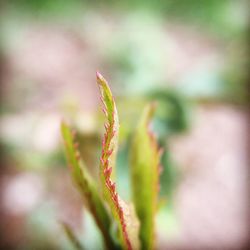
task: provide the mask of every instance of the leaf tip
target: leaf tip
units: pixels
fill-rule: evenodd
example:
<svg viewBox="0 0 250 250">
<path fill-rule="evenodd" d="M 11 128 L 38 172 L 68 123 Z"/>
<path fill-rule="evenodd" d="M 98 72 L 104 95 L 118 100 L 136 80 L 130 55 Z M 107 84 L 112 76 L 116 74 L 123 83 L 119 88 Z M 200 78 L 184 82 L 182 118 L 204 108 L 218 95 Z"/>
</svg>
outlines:
<svg viewBox="0 0 250 250">
<path fill-rule="evenodd" d="M 66 126 L 66 122 L 65 119 L 61 119 L 60 124 L 61 128 L 62 128 Z"/>
<path fill-rule="evenodd" d="M 99 71 L 96 71 L 96 75 L 97 81 L 98 83 L 104 81 L 104 77 L 102 75 Z"/>
<path fill-rule="evenodd" d="M 158 103 L 155 101 L 151 102 L 148 106 L 148 120 L 152 119 L 153 116 L 156 110 Z"/>
</svg>

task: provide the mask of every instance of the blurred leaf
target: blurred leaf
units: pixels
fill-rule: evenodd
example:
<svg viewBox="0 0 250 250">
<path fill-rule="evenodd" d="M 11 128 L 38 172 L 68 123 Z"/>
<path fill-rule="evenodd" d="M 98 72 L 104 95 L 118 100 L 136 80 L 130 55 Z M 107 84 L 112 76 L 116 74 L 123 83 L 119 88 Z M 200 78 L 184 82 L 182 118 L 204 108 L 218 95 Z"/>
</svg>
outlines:
<svg viewBox="0 0 250 250">
<path fill-rule="evenodd" d="M 137 214 L 140 220 L 141 224 L 140 233 L 140 237 L 142 245 L 142 249 L 154 249 L 154 241 L 155 227 L 154 218 L 156 211 L 157 207 L 158 199 L 157 195 L 159 190 L 159 169 L 160 155 L 156 141 L 154 136 L 148 129 L 149 122 L 152 116 L 154 111 L 154 105 L 149 105 L 145 109 L 137 128 L 132 142 L 131 151 L 131 170 L 132 180 L 133 200 L 135 204 Z"/>
<path fill-rule="evenodd" d="M 101 231 L 102 232 L 107 249 L 114 249 L 115 245 L 109 233 L 110 232 L 111 222 L 107 211 L 103 202 L 100 197 L 95 184 L 88 172 L 81 159 L 80 154 L 78 150 L 78 144 L 74 141 L 75 133 L 62 121 L 61 128 L 62 134 L 64 141 L 65 149 L 69 165 L 70 165 L 72 177 L 87 204 L 88 208 L 92 214 L 94 218 L 96 223 Z"/>
<path fill-rule="evenodd" d="M 168 89 L 157 90 L 151 92 L 146 96 L 151 100 L 157 101 L 157 109 L 153 123 L 154 123 L 154 128 L 158 132 L 159 138 L 165 142 L 167 136 L 171 134 L 178 133 L 185 131 L 188 127 L 188 104 L 184 97 L 175 91 Z"/>
<path fill-rule="evenodd" d="M 62 223 L 62 227 L 63 227 L 65 233 L 72 244 L 75 248 L 75 249 L 79 250 L 83 250 L 84 249 L 82 245 L 80 243 L 76 236 L 69 225 L 65 223 Z"/>
<path fill-rule="evenodd" d="M 164 170 L 160 178 L 160 182 L 161 186 L 160 195 L 165 199 L 167 196 L 167 206 L 173 205 L 174 192 L 178 183 L 178 179 L 180 174 L 176 165 L 172 158 L 171 152 L 169 151 L 168 140 L 171 136 L 175 134 L 182 133 L 188 130 L 189 126 L 190 112 L 190 104 L 184 97 L 184 96 L 171 89 L 164 89 L 158 90 L 148 94 L 149 99 L 157 101 L 157 110 L 155 113 L 153 121 L 153 127 L 159 137 L 158 142 L 159 146 L 164 149 L 161 159 L 161 164 Z"/>
<path fill-rule="evenodd" d="M 139 249 L 139 240 L 138 236 L 139 230 L 139 222 L 136 216 L 133 206 L 125 203 L 119 196 L 116 189 L 115 183 L 111 179 L 111 174 L 115 167 L 115 161 L 118 144 L 118 133 L 119 125 L 118 116 L 115 103 L 110 89 L 105 79 L 97 72 L 97 82 L 99 86 L 101 94 L 101 98 L 103 102 L 103 111 L 107 118 L 107 122 L 105 125 L 106 130 L 104 136 L 102 149 L 102 153 L 100 163 L 100 172 L 102 188 L 104 192 L 104 196 L 107 201 L 113 215 L 118 225 L 119 232 L 119 236 L 122 243 L 123 248 L 128 249 Z"/>
</svg>

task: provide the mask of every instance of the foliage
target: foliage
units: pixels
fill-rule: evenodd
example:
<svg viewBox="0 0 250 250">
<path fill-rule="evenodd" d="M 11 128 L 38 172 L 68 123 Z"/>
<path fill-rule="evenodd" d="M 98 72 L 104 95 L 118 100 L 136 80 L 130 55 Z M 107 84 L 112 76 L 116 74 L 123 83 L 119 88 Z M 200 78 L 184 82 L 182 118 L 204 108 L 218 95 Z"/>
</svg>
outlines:
<svg viewBox="0 0 250 250">
<path fill-rule="evenodd" d="M 62 122 L 61 130 L 64 141 L 65 149 L 73 180 L 84 199 L 86 204 L 103 236 L 104 245 L 108 249 L 154 249 L 154 240 L 155 230 L 154 221 L 158 199 L 159 185 L 159 169 L 160 155 L 155 136 L 149 130 L 148 126 L 155 108 L 153 104 L 146 107 L 134 133 L 134 139 L 131 146 L 131 170 L 133 199 L 133 203 L 128 203 L 122 200 L 117 191 L 115 182 L 116 155 L 118 147 L 119 123 L 118 114 L 115 102 L 108 84 L 101 74 L 97 73 L 97 83 L 99 87 L 103 104 L 103 111 L 106 117 L 105 130 L 102 146 L 99 169 L 99 183 L 94 182 L 93 177 L 89 174 L 81 156 L 76 139 L 76 133 L 64 122 Z M 66 227 L 67 234 L 72 241 L 72 245 L 79 246 L 76 238 L 70 228 Z M 99 187 L 103 192 L 98 192 Z M 115 228 L 115 234 L 113 233 Z"/>
<path fill-rule="evenodd" d="M 157 145 L 155 137 L 148 129 L 148 125 L 154 110 L 154 106 L 150 104 L 145 110 L 136 130 L 131 150 L 131 168 L 132 180 L 133 196 L 133 200 L 136 206 L 137 213 L 141 223 L 140 237 L 142 244 L 142 249 L 152 249 L 154 242 L 154 216 L 156 211 L 157 203 L 158 202 L 157 197 L 159 186 L 159 173 L 160 169 L 159 166 L 160 152 Z"/>
</svg>

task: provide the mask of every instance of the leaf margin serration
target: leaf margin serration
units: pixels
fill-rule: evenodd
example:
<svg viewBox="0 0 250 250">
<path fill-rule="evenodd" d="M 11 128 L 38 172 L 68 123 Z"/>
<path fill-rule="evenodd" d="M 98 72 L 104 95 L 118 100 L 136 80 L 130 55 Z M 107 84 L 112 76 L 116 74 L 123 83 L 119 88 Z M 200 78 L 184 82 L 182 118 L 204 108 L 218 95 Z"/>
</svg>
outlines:
<svg viewBox="0 0 250 250">
<path fill-rule="evenodd" d="M 125 249 L 130 250 L 134 249 L 135 250 L 139 249 L 140 242 L 138 238 L 139 225 L 139 221 L 134 210 L 132 205 L 129 207 L 120 197 L 117 192 L 117 189 L 112 179 L 113 178 L 112 173 L 115 168 L 115 162 L 118 145 L 119 124 L 119 120 L 116 105 L 111 91 L 107 82 L 101 74 L 98 71 L 96 74 L 97 79 L 97 83 L 99 87 L 101 95 L 101 100 L 103 104 L 102 110 L 106 117 L 107 121 L 105 125 L 105 131 L 103 140 L 102 145 L 102 151 L 100 159 L 100 175 L 102 187 L 104 191 L 104 196 L 106 199 L 113 215 L 118 225 L 122 245 Z M 133 233 L 133 235 L 129 232 L 129 228 L 130 225 L 132 230 L 136 229 L 137 231 Z M 132 220 L 134 224 L 128 223 L 129 220 Z"/>
</svg>

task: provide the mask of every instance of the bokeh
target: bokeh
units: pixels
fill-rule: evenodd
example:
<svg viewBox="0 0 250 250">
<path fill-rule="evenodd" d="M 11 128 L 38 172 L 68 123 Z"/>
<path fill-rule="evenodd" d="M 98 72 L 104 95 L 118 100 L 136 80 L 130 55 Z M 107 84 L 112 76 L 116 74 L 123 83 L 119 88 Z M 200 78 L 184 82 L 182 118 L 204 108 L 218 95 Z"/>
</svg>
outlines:
<svg viewBox="0 0 250 250">
<path fill-rule="evenodd" d="M 157 230 L 156 234 L 157 250 L 172 249 L 244 249 L 249 241 L 249 183 L 247 138 L 248 134 L 247 122 L 248 72 L 248 33 L 249 25 L 247 0 L 167 0 L 163 1 L 145 0 L 94 1 L 80 0 L 65 1 L 55 0 L 14 0 L 0 2 L 0 80 L 1 86 L 0 131 L 1 162 L 0 177 L 0 249 L 73 249 L 60 225 L 61 220 L 69 223 L 86 249 L 103 249 L 99 233 L 91 217 L 85 209 L 80 196 L 72 183 L 64 155 L 60 133 L 60 123 L 63 118 L 69 121 L 77 128 L 80 135 L 81 151 L 92 174 L 97 177 L 103 129 L 103 117 L 99 107 L 100 101 L 95 78 L 96 70 L 100 71 L 109 82 L 116 99 L 121 123 L 117 174 L 119 191 L 125 200 L 130 200 L 129 165 L 129 150 L 133 130 L 143 109 L 148 102 L 156 102 L 158 107 L 151 127 L 157 135 L 159 144 L 164 150 L 161 161 L 162 168 L 159 212 L 156 219 Z"/>
</svg>

